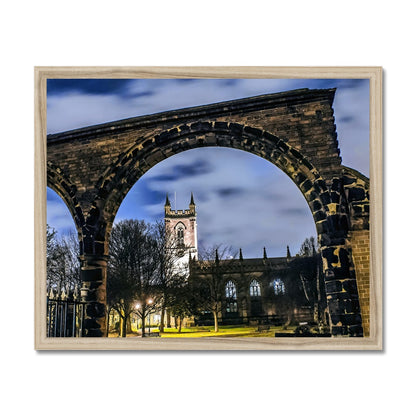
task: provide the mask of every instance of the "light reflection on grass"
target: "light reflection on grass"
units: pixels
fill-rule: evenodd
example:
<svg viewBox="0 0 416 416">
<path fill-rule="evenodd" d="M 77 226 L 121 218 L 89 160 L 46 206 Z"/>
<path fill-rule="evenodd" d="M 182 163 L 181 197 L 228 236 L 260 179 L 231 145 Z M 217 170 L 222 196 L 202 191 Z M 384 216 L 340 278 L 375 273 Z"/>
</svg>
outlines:
<svg viewBox="0 0 416 416">
<path fill-rule="evenodd" d="M 218 332 L 214 332 L 214 326 L 203 326 L 199 327 L 183 327 L 179 333 L 177 328 L 165 328 L 164 333 L 160 334 L 160 337 L 167 338 L 188 338 L 211 337 L 274 337 L 275 332 L 284 333 L 293 333 L 296 327 L 292 326 L 285 328 L 281 326 L 270 326 L 270 329 L 266 331 L 258 331 L 258 326 L 220 326 Z M 141 336 L 140 333 L 134 332 L 127 334 L 127 337 L 134 337 Z M 119 337 L 117 333 L 110 333 L 108 337 Z M 152 332 L 159 332 L 156 328 L 152 328 Z"/>
<path fill-rule="evenodd" d="M 271 326 L 269 330 L 265 331 L 259 332 L 257 326 L 236 327 L 234 326 L 220 326 L 219 331 L 215 333 L 213 325 L 212 327 L 199 327 L 183 328 L 180 334 L 176 328 L 165 328 L 165 332 L 161 334 L 161 337 L 171 338 L 174 337 L 188 338 L 197 337 L 274 337 L 275 332 L 293 332 L 296 327 L 289 327 L 286 329 L 282 329 L 282 326 Z"/>
</svg>

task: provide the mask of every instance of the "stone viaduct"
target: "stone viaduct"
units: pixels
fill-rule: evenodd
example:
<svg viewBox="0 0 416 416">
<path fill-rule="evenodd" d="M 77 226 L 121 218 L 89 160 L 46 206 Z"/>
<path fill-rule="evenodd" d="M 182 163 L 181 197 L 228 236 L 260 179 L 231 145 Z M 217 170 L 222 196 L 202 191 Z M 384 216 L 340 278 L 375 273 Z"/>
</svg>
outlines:
<svg viewBox="0 0 416 416">
<path fill-rule="evenodd" d="M 301 89 L 161 113 L 107 123 L 47 136 L 47 184 L 60 195 L 68 207 L 77 228 L 80 245 L 81 272 L 84 290 L 88 290 L 87 303 L 87 336 L 102 337 L 105 329 L 106 274 L 109 236 L 116 213 L 125 196 L 140 177 L 159 162 L 175 154 L 194 148 L 208 146 L 223 146 L 247 151 L 268 160 L 288 175 L 304 195 L 314 217 L 323 263 L 332 334 L 336 336 L 368 336 L 369 330 L 369 179 L 352 169 L 342 166 L 332 108 L 335 89 L 317 90 Z"/>
</svg>

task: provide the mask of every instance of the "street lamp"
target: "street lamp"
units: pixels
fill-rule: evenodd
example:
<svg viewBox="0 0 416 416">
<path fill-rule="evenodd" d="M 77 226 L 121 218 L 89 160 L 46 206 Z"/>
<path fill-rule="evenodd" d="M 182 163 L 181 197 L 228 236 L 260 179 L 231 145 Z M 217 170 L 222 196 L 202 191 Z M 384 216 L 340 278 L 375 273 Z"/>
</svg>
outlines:
<svg viewBox="0 0 416 416">
<path fill-rule="evenodd" d="M 149 307 L 148 320 L 148 331 L 150 337 L 150 310 L 151 310 Z M 147 303 L 149 304 L 147 305 L 152 305 L 153 301 L 152 299 L 148 299 Z"/>
</svg>

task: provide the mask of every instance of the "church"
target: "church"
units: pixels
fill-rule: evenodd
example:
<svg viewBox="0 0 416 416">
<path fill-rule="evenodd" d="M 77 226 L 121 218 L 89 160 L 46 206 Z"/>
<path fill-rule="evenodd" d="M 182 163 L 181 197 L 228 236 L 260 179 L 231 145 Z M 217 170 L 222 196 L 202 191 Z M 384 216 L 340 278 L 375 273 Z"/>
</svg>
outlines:
<svg viewBox="0 0 416 416">
<path fill-rule="evenodd" d="M 326 299 L 322 273 L 321 256 L 314 251 L 308 255 L 292 257 L 288 246 L 284 257 L 268 257 L 266 248 L 260 248 L 263 252 L 260 258 L 245 258 L 240 247 L 239 255 L 234 258 L 221 258 L 217 249 L 213 249 L 211 258 L 202 258 L 198 257 L 197 215 L 194 197 L 191 192 L 189 207 L 184 210 L 172 210 L 168 195 L 164 206 L 166 230 L 174 237 L 179 250 L 176 266 L 181 270 L 187 270 L 189 274 L 189 284 L 205 293 L 205 307 L 191 319 L 186 320 L 189 325 L 214 325 L 214 314 L 220 325 L 270 324 L 279 325 L 306 322 L 323 323 L 327 321 Z"/>
</svg>

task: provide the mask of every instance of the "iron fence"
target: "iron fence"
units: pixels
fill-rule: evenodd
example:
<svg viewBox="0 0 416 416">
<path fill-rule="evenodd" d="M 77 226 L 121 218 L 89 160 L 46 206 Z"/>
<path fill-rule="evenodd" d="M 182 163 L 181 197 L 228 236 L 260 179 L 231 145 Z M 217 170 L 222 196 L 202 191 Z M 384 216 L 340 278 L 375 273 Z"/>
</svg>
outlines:
<svg viewBox="0 0 416 416">
<path fill-rule="evenodd" d="M 50 290 L 47 295 L 47 313 L 46 317 L 47 323 L 47 337 L 80 337 L 84 336 L 84 329 L 86 302 L 82 301 L 77 290 L 71 291 L 63 289 L 62 290 L 54 288 Z"/>
</svg>

